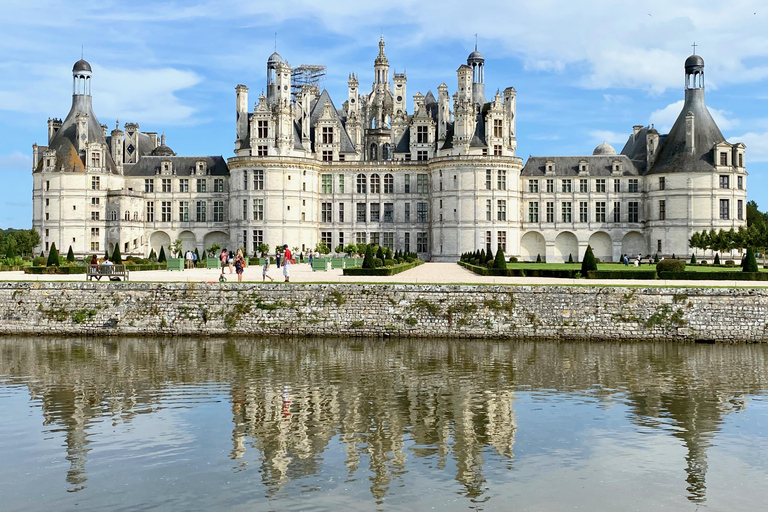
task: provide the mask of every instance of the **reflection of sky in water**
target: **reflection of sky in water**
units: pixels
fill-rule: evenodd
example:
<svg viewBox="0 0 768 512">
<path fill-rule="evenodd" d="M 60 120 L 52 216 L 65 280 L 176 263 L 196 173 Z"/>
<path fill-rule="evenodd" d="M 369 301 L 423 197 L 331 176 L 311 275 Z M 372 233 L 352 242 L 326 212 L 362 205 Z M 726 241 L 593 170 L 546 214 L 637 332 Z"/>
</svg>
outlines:
<svg viewBox="0 0 768 512">
<path fill-rule="evenodd" d="M 590 344 L 445 342 L 293 342 L 249 341 L 236 344 L 213 340 L 178 342 L 123 340 L 111 343 L 32 340 L 0 341 L 0 492 L 4 510 L 132 510 L 154 508 L 169 510 L 469 510 L 628 510 L 760 510 L 768 471 L 768 400 L 758 393 L 767 388 L 766 346 L 666 346 L 658 344 Z"/>
</svg>

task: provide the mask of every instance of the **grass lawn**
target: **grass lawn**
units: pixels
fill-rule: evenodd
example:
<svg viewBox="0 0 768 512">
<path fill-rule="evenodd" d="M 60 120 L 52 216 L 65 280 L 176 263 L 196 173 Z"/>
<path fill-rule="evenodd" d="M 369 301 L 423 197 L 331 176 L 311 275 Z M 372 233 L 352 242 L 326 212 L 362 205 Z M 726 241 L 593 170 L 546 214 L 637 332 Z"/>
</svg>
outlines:
<svg viewBox="0 0 768 512">
<path fill-rule="evenodd" d="M 570 263 L 508 263 L 506 268 L 515 269 L 540 269 L 563 270 L 580 270 L 582 264 L 578 263 L 568 264 Z M 597 270 L 606 271 L 617 271 L 617 270 L 629 272 L 643 270 L 655 270 L 656 266 L 644 264 L 638 267 L 631 264 L 628 266 L 616 263 L 600 263 Z M 741 267 L 717 267 L 709 265 L 705 266 L 694 265 L 696 266 L 687 265 L 685 271 L 700 272 L 728 272 L 741 271 Z M 766 272 L 766 269 L 760 268 L 760 272 Z"/>
</svg>

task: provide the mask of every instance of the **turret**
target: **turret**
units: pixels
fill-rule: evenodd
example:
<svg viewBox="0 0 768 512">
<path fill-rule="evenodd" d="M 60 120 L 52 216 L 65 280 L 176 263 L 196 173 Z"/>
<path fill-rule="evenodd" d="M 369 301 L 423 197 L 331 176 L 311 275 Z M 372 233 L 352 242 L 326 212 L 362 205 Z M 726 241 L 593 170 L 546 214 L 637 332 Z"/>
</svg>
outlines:
<svg viewBox="0 0 768 512">
<path fill-rule="evenodd" d="M 458 88 L 457 92 L 459 101 L 472 101 L 472 86 L 473 72 L 472 68 L 466 65 L 461 65 L 457 70 L 458 84 Z"/>
<path fill-rule="evenodd" d="M 474 51 L 468 56 L 467 65 L 471 68 L 473 73 L 472 78 L 472 101 L 476 104 L 482 105 L 486 102 L 484 92 L 484 59 L 482 55 L 478 50 L 476 45 Z"/>
<path fill-rule="evenodd" d="M 267 99 L 269 106 L 274 105 L 277 97 L 277 86 L 276 82 L 277 66 L 282 64 L 282 57 L 275 51 L 269 58 L 267 62 Z"/>
<path fill-rule="evenodd" d="M 247 141 L 249 137 L 248 130 L 248 88 L 244 85 L 236 85 L 236 136 L 235 149 L 238 150 L 242 147 L 242 141 Z"/>
<path fill-rule="evenodd" d="M 438 87 L 438 128 L 437 126 L 438 134 L 438 141 L 445 141 L 447 134 L 447 127 L 451 120 L 450 117 L 450 99 L 448 93 L 448 89 L 446 83 L 441 83 Z"/>
<path fill-rule="evenodd" d="M 111 133 L 111 153 L 114 161 L 120 171 L 122 171 L 123 157 L 123 140 L 124 132 L 119 129 L 119 121 L 116 121 L 115 129 Z"/>
<path fill-rule="evenodd" d="M 375 77 L 374 86 L 377 91 L 381 92 L 385 90 L 389 90 L 389 81 L 388 77 L 389 63 L 384 51 L 385 49 L 385 43 L 382 35 L 379 45 L 379 53 L 374 62 Z"/>
<path fill-rule="evenodd" d="M 405 73 L 399 73 L 395 72 L 393 79 L 394 90 L 393 95 L 394 99 L 393 106 L 393 112 L 395 116 L 406 114 L 406 87 L 407 79 Z"/>
</svg>

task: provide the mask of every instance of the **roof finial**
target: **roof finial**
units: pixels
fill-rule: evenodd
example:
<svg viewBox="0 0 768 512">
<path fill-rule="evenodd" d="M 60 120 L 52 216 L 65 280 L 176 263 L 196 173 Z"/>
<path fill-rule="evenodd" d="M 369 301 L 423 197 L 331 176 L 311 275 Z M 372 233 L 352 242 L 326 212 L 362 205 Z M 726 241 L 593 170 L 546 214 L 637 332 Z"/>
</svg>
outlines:
<svg viewBox="0 0 768 512">
<path fill-rule="evenodd" d="M 274 50 L 276 53 L 277 39 L 277 32 L 275 32 L 275 37 Z"/>
<path fill-rule="evenodd" d="M 84 45 L 81 45 L 81 61 L 84 57 Z"/>
<path fill-rule="evenodd" d="M 696 52 L 696 46 L 697 46 L 695 42 L 694 42 L 692 46 L 693 48 L 693 53 L 695 56 Z"/>
<path fill-rule="evenodd" d="M 475 45 L 475 51 L 477 51 L 478 47 L 478 35 L 479 34 L 475 33 L 475 40 L 476 38 Z"/>
</svg>

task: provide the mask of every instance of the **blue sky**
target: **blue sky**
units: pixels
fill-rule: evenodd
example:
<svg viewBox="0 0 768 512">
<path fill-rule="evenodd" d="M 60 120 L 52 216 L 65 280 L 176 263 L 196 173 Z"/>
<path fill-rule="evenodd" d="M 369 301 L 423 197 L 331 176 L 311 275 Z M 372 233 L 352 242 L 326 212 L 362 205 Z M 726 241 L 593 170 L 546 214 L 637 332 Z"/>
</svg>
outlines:
<svg viewBox="0 0 768 512">
<path fill-rule="evenodd" d="M 94 109 L 102 124 L 138 122 L 142 130 L 166 133 L 168 145 L 180 155 L 233 155 L 235 133 L 235 86 L 241 83 L 249 86 L 251 108 L 265 84 L 266 60 L 275 48 L 291 65 L 320 64 L 328 66 L 324 84 L 339 108 L 346 98 L 347 75 L 357 72 L 362 92 L 370 89 L 379 36 L 384 34 L 390 70 L 407 71 L 409 96 L 435 89 L 445 81 L 452 96 L 456 89 L 455 71 L 473 49 L 476 37 L 486 60 L 486 95 L 513 85 L 518 93 L 518 155 L 587 155 L 604 140 L 621 149 L 635 124 L 655 124 L 663 133 L 670 128 L 683 103 L 683 63 L 694 41 L 706 64 L 707 105 L 728 140 L 747 144 L 748 195 L 768 210 L 768 7 L 762 1 L 732 0 L 725 6 L 720 0 L 623 2 L 603 0 L 581 1 L 402 0 L 396 3 L 300 0 L 263 1 L 219 0 L 74 2 L 67 0 L 0 0 L 0 71 L 0 171 L 4 185 L 0 190 L 0 227 L 31 227 L 31 145 L 46 143 L 48 117 L 65 117 L 70 107 L 72 64 L 80 58 L 81 46 L 94 71 L 93 83 Z"/>
</svg>

